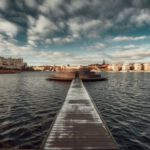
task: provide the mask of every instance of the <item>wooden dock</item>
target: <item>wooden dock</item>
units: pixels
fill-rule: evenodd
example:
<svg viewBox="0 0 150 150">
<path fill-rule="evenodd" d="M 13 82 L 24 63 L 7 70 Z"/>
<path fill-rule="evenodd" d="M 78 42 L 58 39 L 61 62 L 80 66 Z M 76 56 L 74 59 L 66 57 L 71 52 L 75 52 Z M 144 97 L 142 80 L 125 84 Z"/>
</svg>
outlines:
<svg viewBox="0 0 150 150">
<path fill-rule="evenodd" d="M 101 118 L 101 117 L 98 112 L 97 109 L 80 79 L 76 78 L 72 82 L 65 101 L 55 120 L 52 125 L 48 136 L 43 144 L 41 149 L 44 150 L 116 150 L 118 149 L 117 145 L 108 129 Z"/>
</svg>

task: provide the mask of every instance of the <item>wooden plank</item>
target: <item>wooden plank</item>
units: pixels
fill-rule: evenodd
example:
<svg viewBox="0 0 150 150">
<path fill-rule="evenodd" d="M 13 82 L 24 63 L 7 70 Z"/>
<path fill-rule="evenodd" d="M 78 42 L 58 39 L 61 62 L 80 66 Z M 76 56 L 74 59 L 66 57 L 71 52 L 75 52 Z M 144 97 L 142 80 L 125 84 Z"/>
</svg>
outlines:
<svg viewBox="0 0 150 150">
<path fill-rule="evenodd" d="M 72 82 L 70 87 L 65 101 L 59 113 L 56 118 L 55 122 L 53 124 L 50 132 L 42 148 L 44 150 L 83 150 L 87 149 L 98 150 L 116 150 L 118 149 L 117 145 L 108 129 L 101 118 L 97 111 L 96 107 L 90 97 L 81 80 L 77 78 L 72 81 Z"/>
</svg>

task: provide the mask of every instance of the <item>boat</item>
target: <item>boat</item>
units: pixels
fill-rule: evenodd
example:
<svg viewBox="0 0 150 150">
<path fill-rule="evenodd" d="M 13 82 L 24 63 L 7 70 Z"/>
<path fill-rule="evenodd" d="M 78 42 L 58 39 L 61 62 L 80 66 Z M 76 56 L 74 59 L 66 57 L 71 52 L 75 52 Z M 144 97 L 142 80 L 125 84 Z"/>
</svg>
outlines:
<svg viewBox="0 0 150 150">
<path fill-rule="evenodd" d="M 65 71 L 53 72 L 47 79 L 47 80 L 62 81 L 70 81 L 74 79 L 75 78 L 79 78 L 83 80 L 81 81 L 104 81 L 109 80 L 105 77 L 102 77 L 100 73 L 91 71 L 89 70 L 76 70 L 74 71 Z"/>
</svg>

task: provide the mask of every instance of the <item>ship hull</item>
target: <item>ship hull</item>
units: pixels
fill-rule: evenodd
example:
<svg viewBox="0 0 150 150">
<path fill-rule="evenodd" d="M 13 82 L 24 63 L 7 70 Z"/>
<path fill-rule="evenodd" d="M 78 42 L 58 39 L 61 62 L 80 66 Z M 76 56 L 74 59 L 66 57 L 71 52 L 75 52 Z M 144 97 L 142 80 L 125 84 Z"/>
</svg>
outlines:
<svg viewBox="0 0 150 150">
<path fill-rule="evenodd" d="M 47 80 L 60 81 L 71 81 L 75 78 L 79 78 L 83 81 L 104 81 L 108 80 L 107 78 L 103 77 L 100 76 L 102 75 L 93 72 L 85 71 L 80 71 L 76 72 L 58 72 L 51 74 L 52 75 L 48 78 L 47 79 Z"/>
<path fill-rule="evenodd" d="M 47 78 L 47 80 L 52 81 L 69 81 L 69 82 L 73 80 L 73 78 L 49 78 L 51 77 Z M 82 79 L 82 81 L 106 81 L 109 79 L 105 78 L 86 78 Z"/>
</svg>

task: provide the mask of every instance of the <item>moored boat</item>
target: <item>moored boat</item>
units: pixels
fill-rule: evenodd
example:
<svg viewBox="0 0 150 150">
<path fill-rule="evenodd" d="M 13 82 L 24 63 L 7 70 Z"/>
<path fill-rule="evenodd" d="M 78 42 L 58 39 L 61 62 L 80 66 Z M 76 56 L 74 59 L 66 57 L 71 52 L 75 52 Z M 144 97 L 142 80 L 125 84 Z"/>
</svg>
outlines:
<svg viewBox="0 0 150 150">
<path fill-rule="evenodd" d="M 48 80 L 63 81 L 70 81 L 75 78 L 79 78 L 83 80 L 84 81 L 105 81 L 109 79 L 106 78 L 101 76 L 101 74 L 96 72 L 93 72 L 89 70 L 77 70 L 75 71 L 66 71 L 54 72 L 46 79 Z"/>
</svg>

